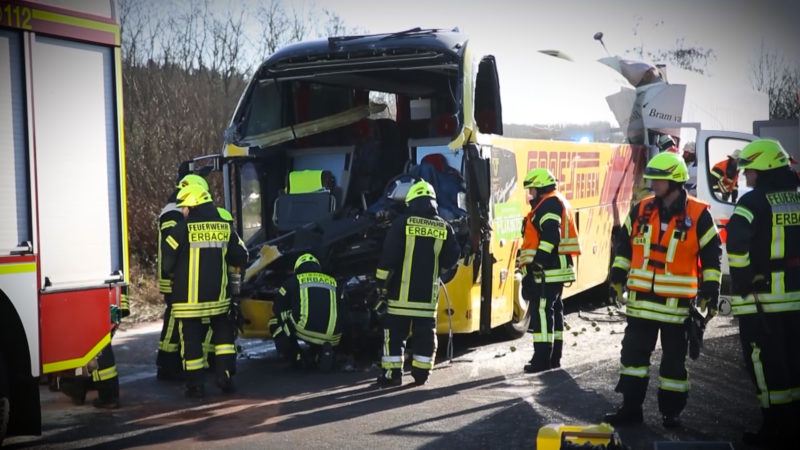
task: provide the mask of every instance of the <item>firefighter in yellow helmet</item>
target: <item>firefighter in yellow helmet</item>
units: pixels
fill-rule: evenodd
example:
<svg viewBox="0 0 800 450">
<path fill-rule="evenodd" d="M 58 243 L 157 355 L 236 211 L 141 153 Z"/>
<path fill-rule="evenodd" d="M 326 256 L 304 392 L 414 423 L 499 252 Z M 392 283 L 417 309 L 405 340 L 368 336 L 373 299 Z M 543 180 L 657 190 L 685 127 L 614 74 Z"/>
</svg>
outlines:
<svg viewBox="0 0 800 450">
<path fill-rule="evenodd" d="M 273 303 L 273 315 L 269 325 L 278 352 L 301 368 L 318 368 L 323 372 L 329 372 L 334 368 L 335 358 L 334 349 L 339 345 L 341 338 L 341 326 L 338 315 L 339 294 L 336 280 L 331 276 L 323 272 L 319 261 L 313 254 L 305 253 L 297 258 L 294 267 L 294 274 L 287 279 L 278 290 L 278 294 Z M 304 341 L 309 346 L 305 350 L 299 345 L 298 340 Z"/>
<path fill-rule="evenodd" d="M 393 220 L 386 236 L 376 272 L 376 278 L 386 298 L 386 313 L 383 319 L 384 337 L 383 354 L 381 362 L 382 374 L 376 379 L 379 387 L 399 386 L 402 382 L 403 352 L 410 331 L 413 335 L 413 353 L 411 373 L 417 386 L 426 383 L 434 364 L 437 344 L 436 335 L 436 315 L 438 300 L 438 282 L 441 275 L 451 271 L 458 259 L 460 248 L 451 226 L 439 216 L 434 188 L 426 181 L 418 181 L 409 188 L 405 201 L 407 208 L 404 214 Z"/>
<path fill-rule="evenodd" d="M 204 397 L 203 368 L 203 339 L 204 335 L 203 318 L 209 318 L 213 334 L 217 386 L 225 393 L 234 391 L 232 376 L 235 372 L 235 330 L 228 318 L 231 302 L 231 296 L 228 290 L 228 266 L 241 267 L 247 263 L 247 250 L 235 230 L 231 221 L 223 219 L 211 200 L 210 194 L 197 184 L 184 187 L 177 194 L 177 207 L 181 208 L 185 220 L 175 225 L 165 240 L 166 244 L 162 252 L 162 277 L 173 279 L 172 294 L 172 314 L 177 319 L 181 338 L 183 366 L 186 378 L 186 397 Z"/>
<path fill-rule="evenodd" d="M 551 172 L 543 167 L 529 170 L 523 182 L 523 187 L 529 190 L 531 210 L 523 221 L 523 242 L 517 258 L 518 270 L 524 275 L 522 281 L 522 296 L 530 302 L 533 333 L 533 355 L 529 363 L 523 367 L 525 372 L 534 373 L 560 367 L 563 345 L 563 332 L 564 324 L 563 305 L 561 297 L 564 283 L 575 281 L 573 257 L 580 254 L 577 230 L 570 204 L 557 190 L 557 180 Z"/>
<path fill-rule="evenodd" d="M 663 352 L 659 371 L 658 400 L 663 426 L 671 428 L 680 427 L 680 415 L 686 404 L 689 388 L 688 375 L 685 364 L 688 340 L 686 323 L 697 296 L 701 310 L 710 309 L 709 314 L 716 312 L 720 285 L 721 242 L 707 204 L 687 194 L 684 186 L 688 176 L 686 164 L 676 153 L 664 152 L 653 157 L 646 166 L 644 177 L 651 180 L 654 196 L 647 197 L 633 207 L 625 222 L 616 245 L 616 254 L 610 275 L 612 301 L 620 301 L 625 280 L 629 292 L 627 304 L 627 325 L 622 343 L 620 377 L 615 390 L 623 395 L 623 404 L 617 411 L 606 415 L 604 421 L 614 426 L 643 422 L 642 406 L 648 387 L 650 358 L 659 335 Z"/>
<path fill-rule="evenodd" d="M 179 179 L 173 192 L 158 217 L 158 242 L 157 269 L 159 276 L 159 290 L 163 297 L 166 305 L 160 337 L 156 360 L 157 370 L 157 379 L 169 381 L 174 380 L 183 380 L 183 372 L 180 354 L 180 342 L 176 319 L 172 314 L 171 300 L 172 288 L 172 280 L 163 277 L 161 270 L 162 264 L 162 249 L 166 244 L 165 240 L 172 228 L 184 220 L 181 210 L 176 204 L 178 192 L 183 188 L 190 185 L 198 185 L 208 192 L 209 188 L 207 181 L 202 176 L 194 174 L 187 174 Z M 207 357 L 210 349 L 210 331 L 208 331 L 204 349 Z"/>
<path fill-rule="evenodd" d="M 800 424 L 800 198 L 797 175 L 789 168 L 789 157 L 777 141 L 764 139 L 754 141 L 743 148 L 739 156 L 738 164 L 752 190 L 744 194 L 739 200 L 727 226 L 727 248 L 733 292 L 732 303 L 733 314 L 738 317 L 741 344 L 746 365 L 756 386 L 764 423 L 758 432 L 744 434 L 745 443 L 782 449 L 787 431 Z"/>
</svg>

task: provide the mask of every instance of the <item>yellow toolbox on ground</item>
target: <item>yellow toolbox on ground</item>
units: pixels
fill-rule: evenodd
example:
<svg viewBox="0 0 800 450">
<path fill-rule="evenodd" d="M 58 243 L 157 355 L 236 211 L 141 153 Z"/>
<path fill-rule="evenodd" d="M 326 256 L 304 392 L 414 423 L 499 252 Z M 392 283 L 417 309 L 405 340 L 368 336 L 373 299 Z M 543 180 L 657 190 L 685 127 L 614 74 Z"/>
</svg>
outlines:
<svg viewBox="0 0 800 450">
<path fill-rule="evenodd" d="M 580 445 L 585 443 L 589 443 L 593 445 L 603 445 L 616 444 L 616 448 L 620 448 L 620 441 L 618 436 L 611 425 L 604 424 L 586 425 L 549 424 L 540 428 L 537 435 L 536 446 L 538 450 L 562 450 L 562 443 L 568 443 Z"/>
</svg>

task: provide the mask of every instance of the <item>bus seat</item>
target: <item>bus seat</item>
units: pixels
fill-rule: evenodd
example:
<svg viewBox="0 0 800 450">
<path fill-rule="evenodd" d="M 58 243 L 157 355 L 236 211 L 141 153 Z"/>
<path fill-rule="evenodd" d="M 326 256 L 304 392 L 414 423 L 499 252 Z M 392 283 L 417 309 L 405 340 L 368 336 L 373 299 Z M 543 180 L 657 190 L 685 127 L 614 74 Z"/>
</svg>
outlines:
<svg viewBox="0 0 800 450">
<path fill-rule="evenodd" d="M 292 194 L 280 193 L 275 201 L 273 218 L 276 228 L 281 232 L 293 230 L 309 223 L 317 221 L 326 217 L 332 213 L 336 207 L 336 200 L 334 195 L 326 190 L 319 192 L 315 192 L 296 194 Z"/>
</svg>

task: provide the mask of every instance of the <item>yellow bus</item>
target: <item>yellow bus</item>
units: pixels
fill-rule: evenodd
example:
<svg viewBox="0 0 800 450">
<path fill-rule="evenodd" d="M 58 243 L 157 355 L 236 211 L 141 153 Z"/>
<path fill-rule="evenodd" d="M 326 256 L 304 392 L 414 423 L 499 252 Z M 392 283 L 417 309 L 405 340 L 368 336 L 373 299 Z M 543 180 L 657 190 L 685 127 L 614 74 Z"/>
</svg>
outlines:
<svg viewBox="0 0 800 450">
<path fill-rule="evenodd" d="M 344 311 L 362 332 L 370 327 L 370 308 L 375 300 L 375 269 L 391 215 L 401 209 L 405 191 L 413 177 L 425 178 L 436 187 L 440 212 L 452 225 L 463 250 L 455 275 L 440 290 L 437 332 L 472 333 L 498 329 L 513 338 L 525 334 L 531 319 L 527 301 L 522 297 L 514 266 L 524 217 L 530 208 L 520 181 L 531 167 L 547 167 L 560 179 L 559 187 L 576 210 L 582 253 L 576 260 L 578 280 L 564 291 L 567 297 L 605 282 L 611 260 L 613 231 L 619 226 L 641 186 L 641 173 L 648 157 L 647 135 L 621 128 L 607 98 L 622 91 L 627 84 L 617 72 L 599 64 L 581 65 L 555 52 L 534 53 L 535 67 L 527 92 L 516 94 L 531 96 L 531 117 L 536 127 L 504 126 L 498 73 L 494 56 L 473 56 L 468 38 L 456 30 L 415 29 L 395 33 L 338 37 L 287 46 L 263 61 L 242 96 L 224 137 L 223 153 L 209 158 L 224 172 L 227 206 L 232 211 L 254 261 L 245 276 L 242 305 L 246 319 L 244 337 L 269 337 L 267 322 L 271 315 L 271 300 L 299 254 L 312 250 L 344 289 Z M 290 184 L 297 173 L 316 174 L 326 171 L 328 184 L 300 193 Z"/>
</svg>

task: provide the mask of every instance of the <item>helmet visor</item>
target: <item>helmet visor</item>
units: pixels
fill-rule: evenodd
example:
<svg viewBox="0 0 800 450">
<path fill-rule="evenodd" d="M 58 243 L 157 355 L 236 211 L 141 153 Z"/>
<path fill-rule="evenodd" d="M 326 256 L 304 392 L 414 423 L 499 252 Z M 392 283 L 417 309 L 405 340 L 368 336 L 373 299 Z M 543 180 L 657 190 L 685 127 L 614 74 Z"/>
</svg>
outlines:
<svg viewBox="0 0 800 450">
<path fill-rule="evenodd" d="M 667 170 L 663 169 L 656 168 L 650 167 L 646 167 L 644 173 L 645 177 L 667 178 L 671 178 L 671 172 Z"/>
</svg>

